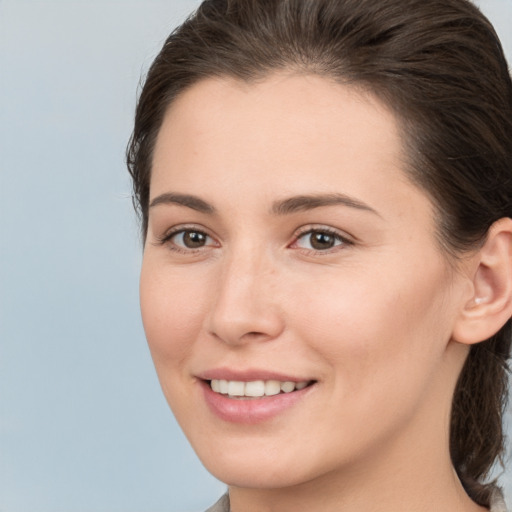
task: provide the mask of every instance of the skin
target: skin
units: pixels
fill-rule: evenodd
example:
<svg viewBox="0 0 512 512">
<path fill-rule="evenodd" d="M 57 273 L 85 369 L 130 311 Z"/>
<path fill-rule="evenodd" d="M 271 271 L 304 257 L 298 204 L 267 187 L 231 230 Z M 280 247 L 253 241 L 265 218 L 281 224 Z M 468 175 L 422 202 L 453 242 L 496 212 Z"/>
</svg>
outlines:
<svg viewBox="0 0 512 512">
<path fill-rule="evenodd" d="M 278 74 L 251 85 L 227 79 L 206 79 L 187 90 L 169 108 L 156 141 L 150 192 L 149 224 L 141 277 L 141 306 L 146 335 L 164 394 L 183 430 L 206 467 L 229 486 L 233 512 L 244 511 L 473 511 L 482 510 L 467 497 L 453 471 L 447 447 L 451 397 L 468 348 L 452 338 L 461 311 L 474 293 L 469 261 L 456 268 L 437 243 L 431 199 L 406 178 L 396 118 L 373 97 L 315 76 Z M 265 369 L 316 381 L 302 400 L 271 419 L 255 425 L 228 422 L 213 414 L 205 403 L 198 374 L 219 367 L 242 369 Z M 349 202 L 278 213 L 271 209 L 279 202 L 297 196 L 335 194 L 349 196 Z M 335 232 L 333 247 L 322 251 L 311 246 L 311 230 Z M 178 204 L 162 197 L 169 193 L 191 195 L 210 205 L 214 212 L 198 211 L 196 203 Z M 187 248 L 181 235 L 186 230 L 205 233 L 203 247 Z M 183 232 L 169 236 L 172 229 Z"/>
</svg>

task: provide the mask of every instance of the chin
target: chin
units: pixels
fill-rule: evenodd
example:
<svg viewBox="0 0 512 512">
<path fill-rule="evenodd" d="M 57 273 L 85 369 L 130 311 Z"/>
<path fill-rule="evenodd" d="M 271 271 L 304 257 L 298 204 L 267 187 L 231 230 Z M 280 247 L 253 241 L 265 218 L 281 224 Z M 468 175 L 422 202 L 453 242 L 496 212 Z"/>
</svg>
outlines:
<svg viewBox="0 0 512 512">
<path fill-rule="evenodd" d="M 275 446 L 264 446 L 254 440 L 246 439 L 245 447 L 232 443 L 229 447 L 223 444 L 221 449 L 211 449 L 201 450 L 201 447 L 194 447 L 204 466 L 214 477 L 230 486 L 243 488 L 264 489 L 274 489 L 298 486 L 311 481 L 333 470 L 337 466 L 327 457 L 319 456 L 318 461 L 314 453 L 301 453 L 296 443 L 290 443 L 280 449 Z"/>
<path fill-rule="evenodd" d="M 216 478 L 230 486 L 243 488 L 264 489 L 273 489 L 291 487 L 301 484 L 309 480 L 308 475 L 298 474 L 291 468 L 269 467 L 263 464 L 242 462 L 238 464 L 217 461 L 213 464 L 205 465 L 206 469 Z"/>
<path fill-rule="evenodd" d="M 276 464 L 275 456 L 264 457 L 265 453 L 257 455 L 251 450 L 230 450 L 226 447 L 221 453 L 217 453 L 209 451 L 207 456 L 202 456 L 201 451 L 197 451 L 201 461 L 207 470 L 214 476 L 221 481 L 229 485 L 240 487 L 264 488 L 279 487 L 287 484 L 283 481 L 283 469 L 280 464 Z M 285 480 L 289 480 L 288 476 Z"/>
</svg>

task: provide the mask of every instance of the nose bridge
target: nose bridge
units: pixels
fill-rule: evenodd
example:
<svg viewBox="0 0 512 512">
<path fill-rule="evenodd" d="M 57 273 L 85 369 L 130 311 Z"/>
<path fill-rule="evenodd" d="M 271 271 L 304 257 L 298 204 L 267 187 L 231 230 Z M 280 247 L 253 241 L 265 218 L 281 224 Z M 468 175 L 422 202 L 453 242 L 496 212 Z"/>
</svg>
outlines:
<svg viewBox="0 0 512 512">
<path fill-rule="evenodd" d="M 273 292 L 275 288 L 277 273 L 276 269 L 264 248 L 256 247 L 252 244 L 246 244 L 227 253 L 222 262 L 217 284 L 217 291 L 211 313 L 209 331 L 227 343 L 232 344 L 241 343 L 250 339 L 270 339 L 276 337 L 282 329 L 282 323 Z"/>
</svg>

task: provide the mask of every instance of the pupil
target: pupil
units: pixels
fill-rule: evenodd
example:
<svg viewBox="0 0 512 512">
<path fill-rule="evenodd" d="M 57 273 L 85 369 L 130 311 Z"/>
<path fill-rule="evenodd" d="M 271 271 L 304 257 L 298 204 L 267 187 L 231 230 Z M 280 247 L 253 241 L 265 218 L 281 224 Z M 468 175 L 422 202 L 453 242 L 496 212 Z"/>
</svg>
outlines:
<svg viewBox="0 0 512 512">
<path fill-rule="evenodd" d="M 311 243 L 312 247 L 319 250 L 323 250 L 328 249 L 333 247 L 334 243 L 334 237 L 328 234 L 324 233 L 314 233 L 311 237 Z"/>
<path fill-rule="evenodd" d="M 198 248 L 204 246 L 206 239 L 205 235 L 201 233 L 197 232 L 186 232 L 183 238 L 184 244 L 189 248 Z"/>
</svg>

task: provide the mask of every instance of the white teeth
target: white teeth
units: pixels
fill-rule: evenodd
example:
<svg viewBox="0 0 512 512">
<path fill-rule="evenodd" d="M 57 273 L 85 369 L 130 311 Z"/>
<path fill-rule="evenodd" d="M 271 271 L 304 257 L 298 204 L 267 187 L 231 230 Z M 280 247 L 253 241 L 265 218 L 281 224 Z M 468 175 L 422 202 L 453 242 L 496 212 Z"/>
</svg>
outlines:
<svg viewBox="0 0 512 512">
<path fill-rule="evenodd" d="M 264 381 L 253 381 L 249 382 L 245 382 L 245 396 L 254 397 L 260 397 L 264 395 L 265 393 L 265 385 Z"/>
<path fill-rule="evenodd" d="M 281 392 L 280 382 L 275 380 L 270 380 L 265 383 L 265 395 L 270 396 L 278 394 Z"/>
<path fill-rule="evenodd" d="M 303 389 L 308 385 L 308 381 L 295 382 L 291 381 L 286 381 L 282 382 L 275 380 L 271 380 L 265 381 L 261 380 L 245 382 L 241 381 L 232 381 L 216 379 L 212 379 L 210 383 L 211 388 L 214 392 L 235 397 L 247 397 L 256 398 L 266 396 L 272 396 L 281 393 L 289 393 L 293 391 Z"/>
<path fill-rule="evenodd" d="M 220 379 L 219 384 L 220 393 L 224 394 L 228 394 L 228 381 L 226 380 L 221 380 Z M 212 381 L 213 383 L 213 380 Z"/>
<path fill-rule="evenodd" d="M 245 392 L 245 384 L 244 382 L 236 381 L 229 381 L 228 386 L 228 395 L 233 396 L 244 396 Z"/>
<path fill-rule="evenodd" d="M 280 388 L 280 390 L 286 393 L 292 392 L 295 388 L 295 383 L 290 381 L 285 382 L 281 383 Z"/>
</svg>

